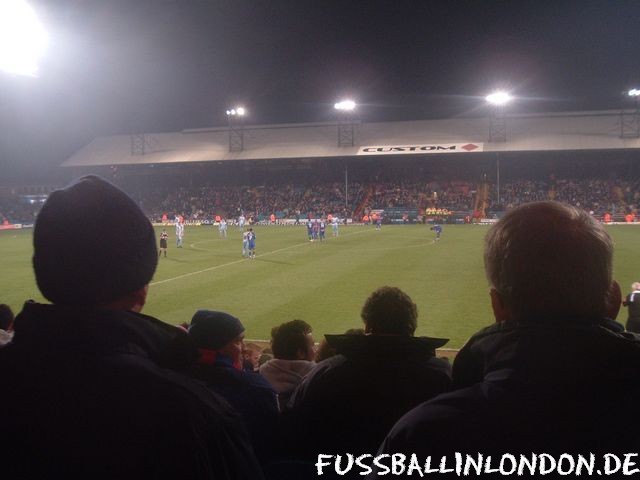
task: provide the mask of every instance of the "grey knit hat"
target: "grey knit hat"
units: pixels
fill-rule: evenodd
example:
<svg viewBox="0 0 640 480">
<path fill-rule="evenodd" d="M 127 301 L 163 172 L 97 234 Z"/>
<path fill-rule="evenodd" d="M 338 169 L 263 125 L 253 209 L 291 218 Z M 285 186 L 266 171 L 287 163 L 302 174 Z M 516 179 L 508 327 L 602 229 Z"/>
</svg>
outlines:
<svg viewBox="0 0 640 480">
<path fill-rule="evenodd" d="M 64 189 L 52 192 L 37 217 L 33 236 L 34 246 L 33 264 L 37 283 L 40 290 L 47 299 L 56 304 L 77 305 L 94 305 L 118 299 L 147 285 L 153 276 L 157 265 L 157 250 L 154 230 L 148 219 L 134 201 L 125 193 L 107 181 L 97 176 L 85 176 Z"/>
</svg>

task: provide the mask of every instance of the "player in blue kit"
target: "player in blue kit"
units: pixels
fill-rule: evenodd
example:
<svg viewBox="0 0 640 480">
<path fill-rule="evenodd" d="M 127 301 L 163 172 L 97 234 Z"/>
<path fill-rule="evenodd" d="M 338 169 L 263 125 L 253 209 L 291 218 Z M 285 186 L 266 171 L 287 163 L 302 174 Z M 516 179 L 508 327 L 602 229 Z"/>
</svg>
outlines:
<svg viewBox="0 0 640 480">
<path fill-rule="evenodd" d="M 324 220 L 324 219 L 319 222 L 319 239 L 322 243 L 324 241 L 325 237 L 326 224 Z"/>
<path fill-rule="evenodd" d="M 440 240 L 442 229 L 442 227 L 438 224 L 434 224 L 430 229 L 430 230 L 435 231 L 436 236 L 434 241 L 436 242 Z"/>
<path fill-rule="evenodd" d="M 255 233 L 252 228 L 249 228 L 247 235 L 248 244 L 249 258 L 254 259 L 255 257 L 255 253 L 256 237 Z"/>
</svg>

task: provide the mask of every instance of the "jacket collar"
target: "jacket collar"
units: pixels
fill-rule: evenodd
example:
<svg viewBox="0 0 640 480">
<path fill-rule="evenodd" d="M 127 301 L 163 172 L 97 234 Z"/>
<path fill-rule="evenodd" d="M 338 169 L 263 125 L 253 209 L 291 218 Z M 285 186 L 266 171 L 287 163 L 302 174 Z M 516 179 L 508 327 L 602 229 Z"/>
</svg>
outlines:
<svg viewBox="0 0 640 480">
<path fill-rule="evenodd" d="M 448 339 L 424 337 L 414 337 L 406 335 L 325 335 L 328 344 L 340 354 L 347 356 L 357 356 L 364 355 L 368 356 L 372 353 L 383 355 L 398 355 L 402 356 L 419 355 L 434 355 L 436 348 L 440 348 L 448 342 Z"/>
<path fill-rule="evenodd" d="M 511 378 L 523 378 L 529 383 L 545 383 L 554 382 L 563 383 L 586 381 L 597 376 L 605 370 L 610 378 L 615 370 L 625 374 L 640 367 L 640 337 L 625 332 L 621 325 L 609 318 L 591 319 L 548 319 L 530 319 L 514 322 L 505 322 L 492 325 L 475 334 L 460 351 L 454 364 L 454 383 L 457 378 L 472 379 L 476 382 L 502 375 Z"/>
<path fill-rule="evenodd" d="M 13 344 L 51 351 L 52 347 L 59 351 L 66 350 L 91 353 L 129 353 L 148 357 L 161 365 L 174 367 L 181 363 L 189 363 L 194 354 L 186 333 L 177 327 L 166 324 L 152 317 L 136 312 L 109 310 L 95 307 L 54 305 L 29 302 L 25 304 L 22 311 L 15 319 Z"/>
</svg>

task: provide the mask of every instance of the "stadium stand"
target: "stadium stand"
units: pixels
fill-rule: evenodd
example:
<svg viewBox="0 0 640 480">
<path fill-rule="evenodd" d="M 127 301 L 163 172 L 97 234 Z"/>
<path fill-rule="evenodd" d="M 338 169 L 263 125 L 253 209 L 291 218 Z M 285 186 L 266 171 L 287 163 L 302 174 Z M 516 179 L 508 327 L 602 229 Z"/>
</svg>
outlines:
<svg viewBox="0 0 640 480">
<path fill-rule="evenodd" d="M 315 216 L 337 215 L 341 218 L 359 218 L 357 212 L 368 213 L 372 210 L 382 210 L 385 217 L 399 219 L 406 213 L 411 219 L 432 214 L 431 210 L 446 210 L 460 216 L 470 215 L 477 205 L 485 202 L 483 216 L 490 216 L 532 201 L 555 200 L 586 210 L 601 219 L 608 211 L 615 221 L 624 221 L 625 214 L 632 213 L 636 216 L 640 201 L 640 179 L 624 180 L 592 177 L 588 178 L 557 178 L 553 175 L 545 179 L 510 179 L 500 186 L 499 199 L 495 182 L 455 179 L 370 183 L 353 183 L 348 186 L 349 198 L 345 203 L 344 185 L 335 182 L 321 183 L 308 186 L 289 183 L 264 185 L 219 186 L 210 184 L 190 187 L 181 186 L 152 188 L 141 186 L 128 191 L 152 221 L 159 222 L 164 215 L 171 219 L 176 215 L 181 215 L 189 222 L 211 220 L 217 215 L 227 218 L 236 218 L 242 213 L 260 222 L 274 212 L 277 219 L 309 218 Z M 0 219 L 12 223 L 33 223 L 41 203 L 30 203 L 20 195 L 0 197 Z"/>
</svg>

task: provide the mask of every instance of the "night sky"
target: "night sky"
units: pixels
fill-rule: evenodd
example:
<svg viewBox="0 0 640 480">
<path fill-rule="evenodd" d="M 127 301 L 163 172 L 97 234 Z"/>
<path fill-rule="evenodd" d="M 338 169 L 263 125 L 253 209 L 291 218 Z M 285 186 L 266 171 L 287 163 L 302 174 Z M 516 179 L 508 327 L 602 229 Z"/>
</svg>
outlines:
<svg viewBox="0 0 640 480">
<path fill-rule="evenodd" d="M 432 1 L 230 0 L 226 1 L 166 0 L 31 0 L 51 39 L 38 78 L 12 77 L 0 72 L 0 185 L 9 181 L 39 180 L 95 136 L 126 133 L 173 131 L 226 124 L 225 109 L 238 102 L 249 110 L 248 123 L 277 123 L 333 120 L 333 102 L 350 95 L 360 104 L 359 115 L 363 121 L 403 120 L 484 114 L 483 96 L 496 87 L 506 88 L 519 98 L 510 108 L 514 112 L 621 108 L 626 90 L 640 84 L 640 1 L 480 1 Z"/>
</svg>

